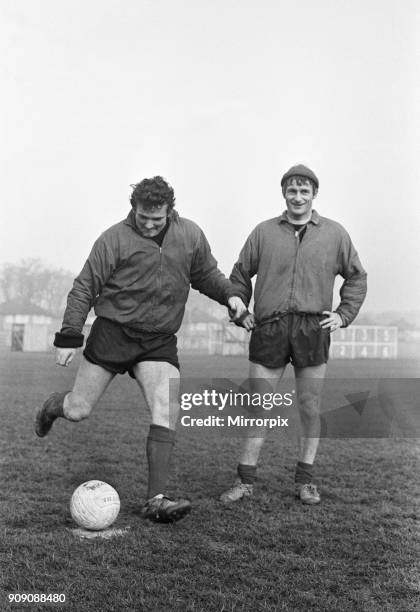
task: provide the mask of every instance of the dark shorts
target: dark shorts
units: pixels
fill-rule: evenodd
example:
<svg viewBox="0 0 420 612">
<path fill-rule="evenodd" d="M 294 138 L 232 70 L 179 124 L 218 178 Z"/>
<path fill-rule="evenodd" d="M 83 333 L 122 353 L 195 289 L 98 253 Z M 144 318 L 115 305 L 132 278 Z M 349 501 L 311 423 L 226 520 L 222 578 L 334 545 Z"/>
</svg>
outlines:
<svg viewBox="0 0 420 612">
<path fill-rule="evenodd" d="M 281 315 L 274 320 L 256 327 L 252 333 L 249 348 L 249 361 L 259 364 L 269 368 L 278 368 L 283 367 L 290 362 L 295 366 L 299 368 L 309 367 L 323 364 L 328 361 L 330 341 L 330 332 L 320 327 L 320 321 L 326 318 L 326 315 L 288 313 L 290 314 Z"/>
<path fill-rule="evenodd" d="M 116 374 L 123 374 L 127 371 L 134 378 L 132 369 L 135 364 L 144 361 L 153 361 L 168 362 L 179 370 L 179 363 L 177 353 L 177 339 L 175 334 L 171 334 L 137 331 L 126 327 L 107 319 L 98 317 L 94 322 L 90 331 L 83 354 L 88 361 Z"/>
</svg>

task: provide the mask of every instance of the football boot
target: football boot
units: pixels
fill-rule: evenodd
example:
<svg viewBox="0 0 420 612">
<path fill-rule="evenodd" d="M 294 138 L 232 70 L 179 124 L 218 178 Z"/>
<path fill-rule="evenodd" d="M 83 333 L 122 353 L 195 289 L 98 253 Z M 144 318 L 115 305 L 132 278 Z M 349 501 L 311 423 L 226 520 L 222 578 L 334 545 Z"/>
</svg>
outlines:
<svg viewBox="0 0 420 612">
<path fill-rule="evenodd" d="M 295 483 L 295 489 L 296 497 L 299 498 L 302 503 L 310 505 L 319 504 L 321 500 L 320 495 L 315 484 L 310 483 L 306 484 Z"/>
<path fill-rule="evenodd" d="M 56 418 L 63 415 L 63 405 L 64 399 L 68 392 L 68 391 L 64 392 L 58 392 L 52 393 L 37 412 L 35 420 L 35 432 L 40 437 L 46 436 L 49 432 Z"/>
<path fill-rule="evenodd" d="M 246 497 L 249 497 L 253 495 L 253 485 L 251 484 L 244 483 L 238 478 L 229 490 L 221 494 L 220 498 L 219 498 L 222 503 L 227 504 L 232 503 Z"/>
<path fill-rule="evenodd" d="M 167 523 L 175 522 L 183 518 L 191 512 L 191 505 L 190 501 L 183 499 L 173 500 L 166 496 L 159 494 L 147 501 L 142 510 L 142 517 L 154 521 L 154 522 Z"/>
</svg>

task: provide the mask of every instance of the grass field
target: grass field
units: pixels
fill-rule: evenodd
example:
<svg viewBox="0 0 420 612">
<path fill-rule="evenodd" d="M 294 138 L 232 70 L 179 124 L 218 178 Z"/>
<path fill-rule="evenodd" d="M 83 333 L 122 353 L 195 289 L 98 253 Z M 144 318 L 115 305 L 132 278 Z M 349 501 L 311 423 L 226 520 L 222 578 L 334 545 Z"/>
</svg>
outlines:
<svg viewBox="0 0 420 612">
<path fill-rule="evenodd" d="M 62 609 L 73 611 L 252 611 L 257 610 L 324 611 L 351 610 L 412 611 L 420 609 L 419 573 L 418 500 L 419 447 L 416 439 L 322 440 L 318 456 L 317 474 L 324 501 L 319 507 L 304 507 L 293 498 L 293 476 L 296 457 L 295 439 L 269 437 L 264 448 L 255 497 L 225 510 L 217 500 L 219 494 L 233 480 L 239 441 L 179 430 L 170 493 L 187 496 L 194 502 L 192 515 L 175 525 L 158 525 L 143 521 L 139 515 L 146 487 L 145 441 L 149 420 L 135 382 L 127 376 L 115 379 L 90 419 L 75 426 L 60 419 L 46 439 L 38 440 L 33 432 L 34 410 L 50 392 L 71 387 L 77 363 L 66 369 L 54 367 L 52 355 L 10 353 L 1 357 L 1 541 L 2 585 L 0 610 L 29 610 Z M 123 505 L 115 527 L 128 530 L 125 535 L 108 540 L 81 540 L 74 535 L 68 508 L 71 493 L 78 484 L 93 478 L 105 480 L 117 488 Z M 418 377 L 418 361 L 334 361 L 329 365 L 329 376 Z M 182 357 L 184 376 L 244 378 L 248 370 L 245 358 Z M 67 604 L 8 604 L 9 593 L 64 593 Z"/>
</svg>

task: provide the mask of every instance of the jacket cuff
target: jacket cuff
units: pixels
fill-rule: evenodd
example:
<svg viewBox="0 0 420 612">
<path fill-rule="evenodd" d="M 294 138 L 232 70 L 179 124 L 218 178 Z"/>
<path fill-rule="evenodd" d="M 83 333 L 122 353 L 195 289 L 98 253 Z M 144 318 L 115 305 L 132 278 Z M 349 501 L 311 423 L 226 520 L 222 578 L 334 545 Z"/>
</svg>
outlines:
<svg viewBox="0 0 420 612">
<path fill-rule="evenodd" d="M 78 348 L 83 346 L 84 340 L 84 335 L 80 333 L 74 333 L 73 335 L 65 334 L 61 332 L 57 332 L 55 335 L 54 346 L 58 348 Z"/>
</svg>

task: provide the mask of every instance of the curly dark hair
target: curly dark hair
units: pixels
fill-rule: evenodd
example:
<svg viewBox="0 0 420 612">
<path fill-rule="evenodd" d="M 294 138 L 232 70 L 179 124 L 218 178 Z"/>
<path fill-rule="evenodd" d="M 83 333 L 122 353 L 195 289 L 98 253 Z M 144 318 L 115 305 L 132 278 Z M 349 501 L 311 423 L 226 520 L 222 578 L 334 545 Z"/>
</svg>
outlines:
<svg viewBox="0 0 420 612">
<path fill-rule="evenodd" d="M 156 176 L 149 179 L 144 179 L 140 182 L 131 186 L 133 189 L 130 199 L 131 206 L 135 209 L 139 203 L 140 204 L 147 209 L 160 208 L 166 204 L 168 207 L 168 213 L 175 205 L 174 189 L 160 176 Z"/>
</svg>

